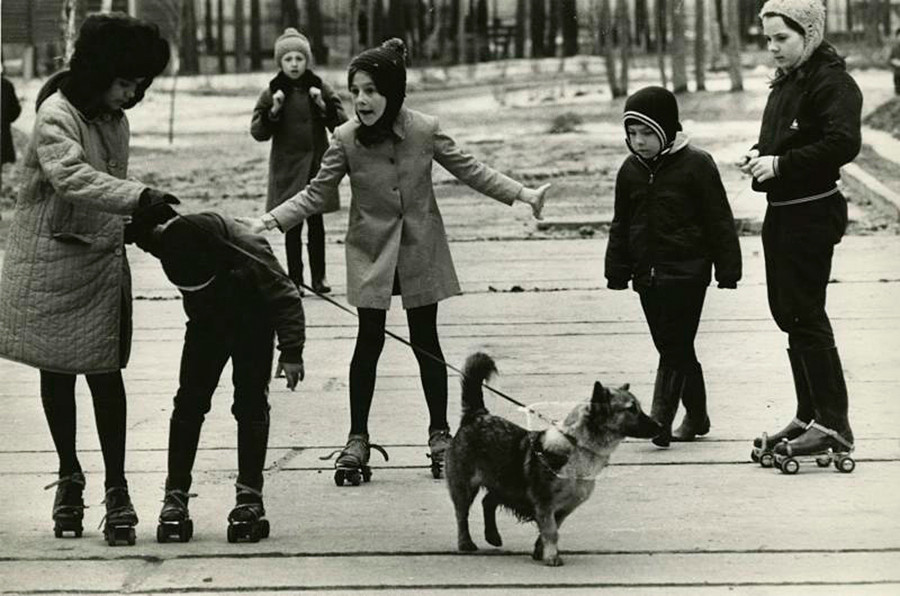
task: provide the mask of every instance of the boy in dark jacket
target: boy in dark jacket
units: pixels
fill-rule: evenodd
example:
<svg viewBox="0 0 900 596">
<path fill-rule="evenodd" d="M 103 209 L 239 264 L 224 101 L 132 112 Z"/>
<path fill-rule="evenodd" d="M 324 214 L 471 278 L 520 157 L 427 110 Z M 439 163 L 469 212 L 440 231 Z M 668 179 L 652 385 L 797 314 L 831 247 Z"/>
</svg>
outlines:
<svg viewBox="0 0 900 596">
<path fill-rule="evenodd" d="M 708 432 L 710 426 L 703 373 L 693 347 L 713 263 L 719 288 L 734 289 L 741 276 L 741 254 L 732 214 L 715 162 L 709 154 L 690 145 L 681 130 L 675 96 L 663 87 L 646 87 L 627 98 L 623 118 L 628 148 L 632 153 L 621 166 L 616 179 L 614 218 L 610 228 L 605 273 L 610 290 L 626 289 L 630 280 L 640 299 L 659 358 L 651 415 L 663 428 L 663 432 L 652 441 L 664 448 L 672 441 L 689 441 Z M 671 427 L 680 400 L 687 411 L 681 426 L 672 434 Z"/>
<path fill-rule="evenodd" d="M 229 218 L 210 212 L 178 216 L 172 209 L 172 219 L 152 227 L 134 223 L 132 231 L 139 246 L 159 258 L 168 279 L 182 292 L 184 309 L 188 317 L 181 364 L 179 385 L 170 422 L 167 481 L 157 536 L 162 543 L 175 533 L 182 542 L 191 539 L 192 529 L 188 508 L 191 474 L 204 418 L 210 409 L 211 399 L 227 360 L 232 360 L 234 392 L 232 412 L 238 423 L 238 455 L 237 504 L 229 516 L 229 542 L 248 537 L 252 542 L 269 535 L 262 498 L 263 472 L 269 432 L 268 386 L 271 374 L 274 337 L 277 333 L 281 367 L 292 391 L 304 375 L 302 353 L 305 340 L 304 310 L 298 290 L 281 268 L 267 241 Z"/>
</svg>

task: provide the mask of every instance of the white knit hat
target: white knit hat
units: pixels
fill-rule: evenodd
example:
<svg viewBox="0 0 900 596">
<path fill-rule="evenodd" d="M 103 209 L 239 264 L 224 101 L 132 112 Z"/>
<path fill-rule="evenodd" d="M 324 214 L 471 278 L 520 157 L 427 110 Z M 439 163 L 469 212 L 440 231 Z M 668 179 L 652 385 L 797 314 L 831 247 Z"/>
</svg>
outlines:
<svg viewBox="0 0 900 596">
<path fill-rule="evenodd" d="M 277 67 L 281 67 L 281 60 L 289 51 L 298 51 L 304 55 L 309 64 L 311 61 L 311 55 L 310 44 L 307 38 L 294 28 L 288 27 L 281 36 L 278 37 L 274 45 L 274 56 Z"/>
<path fill-rule="evenodd" d="M 778 15 L 789 18 L 801 26 L 804 31 L 804 47 L 801 57 L 793 68 L 806 62 L 823 41 L 826 16 L 826 10 L 823 0 L 768 0 L 763 6 L 759 14 L 761 18 L 767 16 Z"/>
</svg>

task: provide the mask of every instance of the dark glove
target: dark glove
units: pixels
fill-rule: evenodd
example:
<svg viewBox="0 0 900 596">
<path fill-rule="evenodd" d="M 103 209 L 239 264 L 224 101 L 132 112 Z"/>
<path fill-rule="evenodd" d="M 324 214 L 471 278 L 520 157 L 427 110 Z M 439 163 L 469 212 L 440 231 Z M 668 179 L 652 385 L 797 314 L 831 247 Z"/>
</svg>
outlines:
<svg viewBox="0 0 900 596">
<path fill-rule="evenodd" d="M 150 188 L 146 188 L 139 197 L 138 206 L 134 211 L 132 215 L 133 221 L 143 225 L 157 225 L 163 223 L 178 215 L 170 206 L 180 204 L 180 202 L 174 195 Z"/>
<path fill-rule="evenodd" d="M 736 289 L 737 287 L 737 282 L 735 281 L 719 281 L 718 284 L 718 288 L 723 289 Z"/>
<path fill-rule="evenodd" d="M 607 283 L 607 288 L 613 290 L 624 290 L 628 288 L 628 280 L 617 280 L 609 279 Z"/>
</svg>

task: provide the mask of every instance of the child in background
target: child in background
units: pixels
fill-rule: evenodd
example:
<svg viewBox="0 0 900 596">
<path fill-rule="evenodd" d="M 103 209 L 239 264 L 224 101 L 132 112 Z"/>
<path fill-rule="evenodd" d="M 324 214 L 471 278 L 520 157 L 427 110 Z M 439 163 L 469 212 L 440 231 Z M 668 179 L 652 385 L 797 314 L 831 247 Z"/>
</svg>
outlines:
<svg viewBox="0 0 900 596">
<path fill-rule="evenodd" d="M 203 423 L 222 372 L 228 360 L 232 361 L 234 393 L 232 413 L 237 421 L 238 475 L 236 485 L 236 505 L 229 515 L 229 542 L 245 539 L 256 541 L 269 535 L 262 497 L 263 475 L 269 432 L 268 390 L 273 356 L 273 339 L 277 332 L 280 363 L 292 391 L 304 375 L 302 353 L 305 341 L 304 312 L 298 290 L 284 272 L 266 240 L 225 217 L 209 212 L 181 216 L 170 209 L 171 219 L 160 225 L 143 226 L 134 221 L 131 235 L 138 246 L 159 258 L 168 279 L 181 291 L 187 320 L 178 387 L 169 428 L 168 463 L 164 502 L 159 518 L 157 540 L 164 542 L 173 535 L 183 542 L 190 540 L 193 527 L 188 510 L 193 467 Z"/>
<path fill-rule="evenodd" d="M 310 215 L 321 211 L 345 175 L 349 175 L 352 195 L 346 246 L 348 302 L 358 308 L 359 326 L 354 354 L 350 366 L 350 434 L 336 464 L 335 480 L 340 486 L 346 476 L 354 485 L 367 478 L 370 444 L 367 424 L 375 387 L 377 365 L 385 339 L 385 322 L 392 295 L 400 295 L 407 315 L 411 342 L 420 349 L 415 351 L 430 418 L 428 437 L 433 475 L 440 476 L 444 452 L 451 441 L 447 416 L 447 372 L 444 364 L 431 358 L 443 359 L 437 328 L 437 302 L 460 293 L 442 218 L 435 198 L 431 175 L 435 161 L 468 185 L 507 206 L 519 200 L 530 205 L 535 216 L 539 218 L 548 184 L 534 191 L 483 164 L 462 150 L 441 129 L 436 118 L 403 107 L 406 91 L 406 47 L 400 39 L 392 39 L 353 58 L 348 70 L 348 85 L 357 117 L 336 129 L 318 176 L 304 189 L 259 219 L 247 222 L 254 231 L 276 228 L 287 232 Z"/>
<path fill-rule="evenodd" d="M 266 211 L 271 210 L 301 190 L 315 177 L 328 144 L 328 132 L 347 120 L 340 99 L 329 86 L 311 70 L 311 52 L 308 40 L 294 28 L 289 28 L 275 41 L 274 52 L 275 61 L 280 70 L 261 94 L 254 109 L 251 125 L 251 134 L 258 142 L 272 140 L 270 159 Z M 339 209 L 339 198 L 336 188 L 321 212 L 308 216 L 308 249 L 312 287 L 315 292 L 322 294 L 331 292 L 326 277 L 325 252 L 325 233 L 322 213 Z M 302 291 L 303 278 L 302 237 L 303 221 L 285 234 L 285 244 L 289 275 Z"/>
<path fill-rule="evenodd" d="M 57 538 L 64 532 L 82 533 L 84 476 L 76 451 L 75 375 L 84 374 L 90 388 L 105 469 L 106 509 L 104 532 L 110 544 L 134 543 L 137 520 L 125 479 L 126 397 L 121 371 L 128 362 L 131 344 L 131 279 L 123 239 L 126 216 L 133 215 L 152 221 L 160 209 L 178 199 L 128 177 L 130 130 L 125 111 L 139 103 L 155 78 L 167 67 L 170 48 L 155 25 L 117 13 L 87 16 L 81 27 L 69 68 L 50 77 L 37 96 L 37 113 L 32 136 L 22 161 L 22 183 L 16 204 L 0 282 L 0 356 L 39 368 L 42 405 L 59 459 L 53 515 Z"/>
<path fill-rule="evenodd" d="M 630 155 L 617 174 L 614 211 L 605 260 L 605 274 L 610 290 L 626 289 L 630 280 L 639 297 L 659 358 L 651 415 L 664 429 L 652 442 L 665 448 L 673 441 L 691 441 L 710 430 L 703 373 L 693 347 L 713 263 L 719 288 L 735 288 L 741 277 L 741 255 L 733 217 L 716 164 L 708 153 L 691 145 L 681 129 L 675 95 L 661 87 L 645 87 L 627 99 L 623 118 Z M 672 434 L 671 427 L 680 400 L 687 411 L 680 427 Z"/>
</svg>

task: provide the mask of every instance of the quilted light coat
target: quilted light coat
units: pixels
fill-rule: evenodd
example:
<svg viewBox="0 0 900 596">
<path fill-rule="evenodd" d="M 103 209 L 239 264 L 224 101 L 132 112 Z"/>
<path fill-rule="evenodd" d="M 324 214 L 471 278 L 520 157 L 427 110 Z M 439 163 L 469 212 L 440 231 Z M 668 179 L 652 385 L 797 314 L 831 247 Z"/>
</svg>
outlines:
<svg viewBox="0 0 900 596">
<path fill-rule="evenodd" d="M 22 164 L 22 184 L 16 205 L 0 281 L 0 356 L 50 371 L 79 374 L 110 372 L 126 366 L 130 341 L 131 280 L 123 242 L 124 216 L 133 212 L 146 185 L 126 179 L 130 125 L 124 113 L 107 114 L 88 120 L 58 91 L 39 107 L 31 140 Z"/>
<path fill-rule="evenodd" d="M 389 140 L 368 148 L 356 142 L 355 134 L 360 122 L 354 118 L 336 129 L 317 176 L 307 188 L 269 212 L 283 230 L 288 230 L 310 214 L 318 213 L 346 173 L 350 176 L 351 198 L 348 229 L 345 242 L 348 302 L 355 307 L 386 309 L 390 307 L 395 270 L 399 278 L 403 307 L 409 309 L 431 304 L 460 292 L 442 219 L 434 194 L 432 179 L 432 161 L 437 162 L 460 180 L 476 190 L 505 204 L 512 204 L 522 189 L 521 184 L 486 166 L 459 148 L 451 138 L 442 132 L 436 118 L 403 108 L 398 115 L 393 128 L 398 140 Z"/>
</svg>

